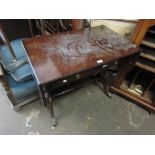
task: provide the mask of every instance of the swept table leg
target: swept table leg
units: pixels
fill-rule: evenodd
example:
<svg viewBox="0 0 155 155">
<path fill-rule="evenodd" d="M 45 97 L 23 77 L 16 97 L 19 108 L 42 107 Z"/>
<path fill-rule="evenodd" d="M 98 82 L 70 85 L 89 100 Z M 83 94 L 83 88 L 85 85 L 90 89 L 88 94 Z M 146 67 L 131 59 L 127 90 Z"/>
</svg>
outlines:
<svg viewBox="0 0 155 155">
<path fill-rule="evenodd" d="M 54 113 L 53 100 L 51 96 L 50 95 L 49 100 L 50 107 L 52 119 L 52 126 L 55 126 L 56 124 L 56 122 Z"/>
<path fill-rule="evenodd" d="M 109 86 L 108 81 L 105 76 L 105 72 L 101 73 L 100 74 L 100 79 L 99 79 L 102 84 L 104 93 L 110 98 L 112 97 L 112 95 L 109 91 Z"/>
<path fill-rule="evenodd" d="M 46 92 L 45 95 L 46 100 L 47 98 L 47 103 L 49 104 L 51 113 L 52 122 L 51 123 L 52 127 L 56 125 L 56 122 L 54 112 L 53 103 L 53 99 L 50 94 Z"/>
</svg>

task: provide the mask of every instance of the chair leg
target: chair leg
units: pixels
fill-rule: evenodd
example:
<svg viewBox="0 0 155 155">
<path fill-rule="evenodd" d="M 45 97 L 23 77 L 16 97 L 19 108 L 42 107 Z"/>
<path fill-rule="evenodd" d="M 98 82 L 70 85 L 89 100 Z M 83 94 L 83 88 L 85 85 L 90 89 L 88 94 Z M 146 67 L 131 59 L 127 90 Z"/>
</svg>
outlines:
<svg viewBox="0 0 155 155">
<path fill-rule="evenodd" d="M 17 112 L 18 112 L 23 109 L 22 105 L 21 107 L 16 107 L 12 109 L 15 110 Z"/>
</svg>

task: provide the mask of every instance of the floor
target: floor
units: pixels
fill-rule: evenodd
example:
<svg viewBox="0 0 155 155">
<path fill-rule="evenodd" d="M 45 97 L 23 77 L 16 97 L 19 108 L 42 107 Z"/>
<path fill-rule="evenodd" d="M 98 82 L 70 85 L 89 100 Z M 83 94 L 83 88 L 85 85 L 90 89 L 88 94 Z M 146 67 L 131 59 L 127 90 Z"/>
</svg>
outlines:
<svg viewBox="0 0 155 155">
<path fill-rule="evenodd" d="M 70 94 L 54 99 L 55 109 L 55 113 L 57 121 L 57 126 L 53 129 L 50 124 L 51 120 L 50 113 L 48 109 L 42 106 L 40 100 L 38 100 L 25 106 L 20 112 L 16 112 L 11 108 L 11 104 L 5 93 L 1 84 L 0 85 L 0 134 L 8 135 L 8 134 L 12 135 L 21 134 L 27 135 L 56 134 L 63 134 L 67 135 L 74 134 L 133 134 L 155 134 L 155 115 L 149 115 L 146 111 L 130 102 L 118 96 L 113 94 L 111 99 L 104 95 L 104 94 L 100 88 L 94 84 L 89 85 L 78 90 Z"/>
</svg>

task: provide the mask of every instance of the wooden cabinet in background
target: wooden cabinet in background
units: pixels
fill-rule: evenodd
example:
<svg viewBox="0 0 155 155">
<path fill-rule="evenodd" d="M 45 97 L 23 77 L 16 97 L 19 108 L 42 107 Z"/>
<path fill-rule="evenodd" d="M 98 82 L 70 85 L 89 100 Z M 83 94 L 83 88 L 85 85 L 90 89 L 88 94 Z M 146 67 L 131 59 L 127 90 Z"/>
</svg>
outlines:
<svg viewBox="0 0 155 155">
<path fill-rule="evenodd" d="M 131 58 L 126 60 L 120 64 L 120 70 L 110 89 L 113 92 L 121 95 L 133 101 L 144 108 L 150 112 L 150 113 L 155 112 L 155 20 L 152 19 L 148 20 L 144 20 L 144 19 L 138 21 L 136 27 L 133 32 L 131 39 L 132 42 L 136 44 L 141 47 L 141 52 L 140 56 L 136 59 Z"/>
</svg>

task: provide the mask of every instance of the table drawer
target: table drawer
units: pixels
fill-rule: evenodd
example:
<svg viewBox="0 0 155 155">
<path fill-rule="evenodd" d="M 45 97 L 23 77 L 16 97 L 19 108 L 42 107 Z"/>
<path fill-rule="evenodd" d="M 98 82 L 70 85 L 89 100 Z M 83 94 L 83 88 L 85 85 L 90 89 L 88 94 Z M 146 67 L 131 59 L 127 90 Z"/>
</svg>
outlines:
<svg viewBox="0 0 155 155">
<path fill-rule="evenodd" d="M 79 72 L 80 73 L 76 73 L 72 75 L 64 77 L 60 79 L 58 79 L 55 81 L 53 81 L 47 84 L 46 85 L 45 87 L 48 92 L 48 90 L 51 91 L 60 87 L 68 84 L 74 81 L 78 80 L 83 79 L 90 76 L 95 76 L 100 72 L 104 71 L 109 65 L 107 64 L 105 65 L 101 65 L 91 69 Z"/>
</svg>

